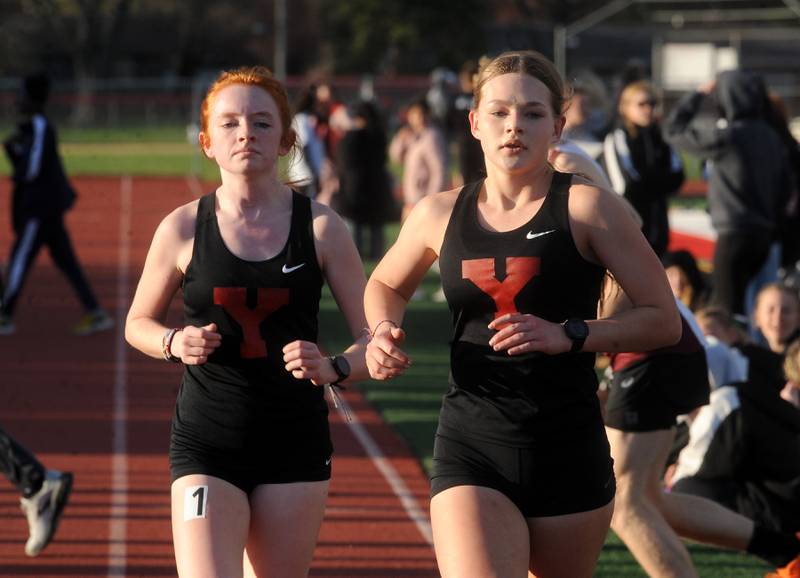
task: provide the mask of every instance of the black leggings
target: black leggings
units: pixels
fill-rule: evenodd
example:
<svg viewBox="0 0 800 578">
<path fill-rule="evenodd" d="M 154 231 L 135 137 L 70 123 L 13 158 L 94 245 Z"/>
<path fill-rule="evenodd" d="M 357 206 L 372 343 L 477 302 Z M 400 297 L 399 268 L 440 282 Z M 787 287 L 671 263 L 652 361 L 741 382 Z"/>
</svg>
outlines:
<svg viewBox="0 0 800 578">
<path fill-rule="evenodd" d="M 16 238 L 10 256 L 4 293 L 2 300 L 2 314 L 11 317 L 26 278 L 37 255 L 43 245 L 47 245 L 53 262 L 65 275 L 75 290 L 82 305 L 86 311 L 90 312 L 98 308 L 98 303 L 79 264 L 63 220 L 63 214 L 43 219 L 30 219 L 16 226 Z"/>
<path fill-rule="evenodd" d="M 33 454 L 19 444 L 0 427 L 0 470 L 21 493 L 26 498 L 34 494 L 41 488 L 45 473 L 45 468 L 36 458 Z"/>
<path fill-rule="evenodd" d="M 745 315 L 745 306 L 744 299 L 748 283 L 754 278 L 766 261 L 773 238 L 771 232 L 764 230 L 755 230 L 732 233 L 721 233 L 717 240 L 714 254 L 712 280 L 713 284 L 711 301 L 716 305 L 724 308 L 734 314 Z"/>
</svg>

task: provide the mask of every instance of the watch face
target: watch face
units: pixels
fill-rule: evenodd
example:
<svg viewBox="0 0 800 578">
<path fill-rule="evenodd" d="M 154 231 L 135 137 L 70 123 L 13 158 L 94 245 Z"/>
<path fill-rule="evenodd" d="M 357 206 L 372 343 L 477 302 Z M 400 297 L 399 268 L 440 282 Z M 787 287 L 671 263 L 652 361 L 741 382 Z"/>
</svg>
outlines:
<svg viewBox="0 0 800 578">
<path fill-rule="evenodd" d="M 577 319 L 571 319 L 565 322 L 564 328 L 568 337 L 572 339 L 585 339 L 588 335 L 588 326 L 585 321 Z"/>
<path fill-rule="evenodd" d="M 335 370 L 343 379 L 350 375 L 351 370 L 350 365 L 347 359 L 343 356 L 339 355 L 340 356 L 335 356 L 333 361 Z"/>
</svg>

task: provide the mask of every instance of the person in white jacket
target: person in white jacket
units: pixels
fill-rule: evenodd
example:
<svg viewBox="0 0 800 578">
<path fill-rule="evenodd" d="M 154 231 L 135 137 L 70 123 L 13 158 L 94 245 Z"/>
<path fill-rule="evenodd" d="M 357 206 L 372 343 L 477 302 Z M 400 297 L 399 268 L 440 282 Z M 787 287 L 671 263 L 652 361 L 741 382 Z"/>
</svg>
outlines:
<svg viewBox="0 0 800 578">
<path fill-rule="evenodd" d="M 325 160 L 325 148 L 322 140 L 317 133 L 317 118 L 314 112 L 316 97 L 316 87 L 312 85 L 300 95 L 292 122 L 292 127 L 297 137 L 297 147 L 294 154 L 289 163 L 287 171 L 288 181 L 293 188 L 308 197 L 314 199 L 320 190 L 320 183 L 323 165 Z"/>
</svg>

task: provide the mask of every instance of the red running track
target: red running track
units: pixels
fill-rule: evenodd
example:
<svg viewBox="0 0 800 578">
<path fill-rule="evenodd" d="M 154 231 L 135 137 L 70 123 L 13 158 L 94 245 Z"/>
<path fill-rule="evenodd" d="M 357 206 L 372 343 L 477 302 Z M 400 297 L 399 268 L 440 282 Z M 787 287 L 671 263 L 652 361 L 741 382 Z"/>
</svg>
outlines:
<svg viewBox="0 0 800 578">
<path fill-rule="evenodd" d="M 19 508 L 17 491 L 4 479 L 0 479 L 0 576 L 34 576 L 38 578 L 113 576 L 175 576 L 169 516 L 169 475 L 167 459 L 169 423 L 180 377 L 179 367 L 143 356 L 123 343 L 122 323 L 156 225 L 170 210 L 192 198 L 193 184 L 182 180 L 98 178 L 76 181 L 81 197 L 67 219 L 79 257 L 102 303 L 117 318 L 118 326 L 114 331 L 82 338 L 73 337 L 70 331 L 80 314 L 78 303 L 66 281 L 43 254 L 39 259 L 19 300 L 16 335 L 0 338 L 0 424 L 37 454 L 47 467 L 74 471 L 75 487 L 54 542 L 37 558 L 27 558 L 23 551 L 28 526 Z M 415 457 L 352 387 L 344 396 L 357 421 L 347 425 L 335 410 L 330 414 L 336 452 L 328 507 L 311 573 L 315 577 L 438 577 L 427 524 L 429 484 Z M 5 261 L 11 241 L 8 226 L 8 185 L 4 183 L 0 203 L 0 260 Z M 178 322 L 181 310 L 177 305 L 170 314 Z"/>
</svg>

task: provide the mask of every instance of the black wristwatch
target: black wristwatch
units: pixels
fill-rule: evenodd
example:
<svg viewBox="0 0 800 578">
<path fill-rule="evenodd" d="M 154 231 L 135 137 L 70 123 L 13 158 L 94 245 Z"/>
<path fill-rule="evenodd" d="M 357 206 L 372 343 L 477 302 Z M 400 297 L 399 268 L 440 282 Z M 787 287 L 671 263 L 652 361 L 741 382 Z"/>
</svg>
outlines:
<svg viewBox="0 0 800 578">
<path fill-rule="evenodd" d="M 570 318 L 565 321 L 562 326 L 563 326 L 565 333 L 572 341 L 572 346 L 570 350 L 570 353 L 578 352 L 582 350 L 585 341 L 589 334 L 589 329 L 588 325 L 583 319 L 575 318 Z"/>
<path fill-rule="evenodd" d="M 343 381 L 349 377 L 351 372 L 351 368 L 347 359 L 341 355 L 336 355 L 329 357 L 329 359 L 337 375 L 337 378 L 331 385 L 337 384 Z"/>
</svg>

